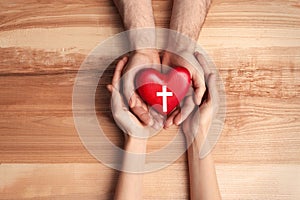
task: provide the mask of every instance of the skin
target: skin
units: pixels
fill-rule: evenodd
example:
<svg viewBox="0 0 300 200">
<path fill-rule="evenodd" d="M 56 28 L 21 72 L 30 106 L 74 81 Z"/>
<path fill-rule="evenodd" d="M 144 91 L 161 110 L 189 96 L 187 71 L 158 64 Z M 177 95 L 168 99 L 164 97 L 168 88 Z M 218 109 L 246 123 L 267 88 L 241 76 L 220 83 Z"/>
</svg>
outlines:
<svg viewBox="0 0 300 200">
<path fill-rule="evenodd" d="M 131 42 L 132 48 L 137 49 L 129 55 L 129 60 L 126 66 L 122 72 L 124 74 L 128 73 L 123 86 L 123 93 L 133 113 L 146 125 L 152 125 L 155 123 L 153 117 L 149 112 L 149 109 L 139 96 L 135 91 L 134 84 L 134 78 L 140 66 L 145 67 L 154 68 L 161 71 L 161 63 L 158 51 L 155 49 L 141 49 L 141 46 L 148 44 L 152 46 L 155 44 L 155 32 L 152 34 L 141 35 L 137 32 L 130 32 L 129 39 L 131 41 L 141 41 L 141 43 L 135 43 Z M 116 5 L 123 20 L 123 23 L 126 30 L 132 30 L 138 28 L 154 28 L 155 26 L 151 0 L 114 0 L 115 5 Z M 157 126 L 159 126 L 164 122 L 160 121 Z"/>
<path fill-rule="evenodd" d="M 173 124 L 179 125 L 186 119 L 193 110 L 195 104 L 199 105 L 205 90 L 205 84 L 203 74 L 203 72 L 198 70 L 179 56 L 166 51 L 163 55 L 162 60 L 160 60 L 159 53 L 156 49 L 143 49 L 142 47 L 146 45 L 154 46 L 155 42 L 155 32 L 142 35 L 139 33 L 134 31 L 129 33 L 129 40 L 134 41 L 141 41 L 139 42 L 132 42 L 132 48 L 139 49 L 131 53 L 127 65 L 123 71 L 123 73 L 128 74 L 123 87 L 123 93 L 132 111 L 143 124 L 151 126 L 156 123 L 154 126 L 159 127 L 164 123 L 164 128 L 168 128 Z M 154 120 L 152 115 L 149 111 L 148 107 L 136 93 L 134 89 L 134 78 L 138 70 L 134 70 L 140 66 L 155 68 L 160 71 L 164 71 L 160 66 L 161 64 L 173 67 L 178 66 L 183 66 L 187 68 L 191 74 L 193 86 L 195 90 L 195 95 L 188 94 L 185 99 L 182 108 L 184 109 L 177 108 L 168 118 L 165 122 Z M 205 19 L 210 4 L 210 0 L 174 0 L 170 24 L 170 28 L 189 37 L 194 40 L 197 41 L 200 31 Z M 155 26 L 151 0 L 113 0 L 123 20 L 124 26 L 126 30 L 133 30 L 137 28 L 154 28 Z M 179 38 L 169 37 L 168 46 L 183 54 L 187 53 L 193 55 L 195 48 L 190 43 L 186 44 Z"/>
<path fill-rule="evenodd" d="M 183 123 L 182 128 L 186 138 L 187 144 L 191 144 L 188 148 L 188 163 L 189 169 L 190 191 L 190 196 L 192 200 L 196 199 L 207 200 L 217 200 L 221 199 L 213 160 L 211 154 L 207 155 L 204 159 L 200 159 L 200 153 L 204 145 L 205 139 L 208 133 L 213 118 L 218 108 L 218 94 L 216 84 L 216 79 L 214 74 L 209 69 L 204 57 L 200 54 L 196 53 L 196 58 L 203 68 L 204 74 L 208 89 L 206 98 L 202 100 L 202 104 L 194 110 L 194 111 Z"/>
<path fill-rule="evenodd" d="M 182 40 L 182 37 L 178 37 L 175 35 L 170 35 L 168 43 L 168 49 L 172 49 L 179 53 L 175 54 L 167 51 L 164 52 L 162 60 L 162 64 L 173 67 L 178 66 L 183 66 L 187 68 L 190 72 L 193 84 L 194 91 L 194 95 L 188 94 L 185 98 L 183 106 L 179 108 L 169 117 L 165 123 L 165 128 L 167 128 L 174 124 L 178 125 L 182 123 L 189 115 L 193 110 L 195 105 L 200 105 L 202 97 L 205 91 L 205 84 L 204 79 L 203 72 L 200 68 L 196 68 L 190 63 L 183 59 L 180 55 L 184 54 L 192 56 L 195 51 L 195 46 L 196 42 L 194 43 L 189 42 Z M 172 14 L 170 22 L 170 29 L 174 30 L 186 36 L 195 41 L 197 41 L 202 27 L 206 17 L 209 7 L 211 3 L 211 0 L 174 0 L 173 3 Z"/>
<path fill-rule="evenodd" d="M 207 96 L 199 107 L 195 106 L 193 111 L 183 123 L 182 128 L 186 138 L 187 144 L 191 144 L 188 148 L 188 159 L 190 183 L 190 196 L 192 200 L 196 199 L 213 200 L 221 199 L 216 176 L 214 163 L 210 154 L 201 160 L 199 155 L 208 132 L 214 115 L 218 107 L 218 96 L 215 81 L 215 75 L 211 73 L 202 55 L 196 54 L 197 59 L 203 68 L 204 74 L 208 89 L 207 92 Z M 152 126 L 147 126 L 140 122 L 139 119 L 132 114 L 125 105 L 124 99 L 120 91 L 119 81 L 121 77 L 121 73 L 129 58 L 125 57 L 118 62 L 113 78 L 112 83 L 106 87 L 112 94 L 112 113 L 117 124 L 123 130 L 125 138 L 125 143 L 124 147 L 125 151 L 142 154 L 146 154 L 147 139 L 139 138 L 141 137 L 149 135 L 152 130 Z M 143 174 L 137 174 L 133 173 L 121 172 L 115 192 L 115 199 L 129 200 L 142 199 L 142 194 Z M 133 163 L 136 166 L 143 168 L 145 164 L 145 156 L 137 160 L 133 160 L 125 153 L 123 162 L 123 166 L 129 165 Z"/>
<path fill-rule="evenodd" d="M 112 97 L 111 103 L 112 113 L 115 121 L 123 132 L 124 132 L 125 142 L 124 148 L 125 152 L 128 152 L 143 154 L 145 155 L 146 149 L 147 140 L 143 138 L 148 136 L 153 129 L 151 126 L 147 126 L 140 122 L 137 117 L 129 111 L 125 104 L 124 99 L 120 92 L 120 86 L 119 82 L 121 77 L 122 71 L 124 67 L 128 61 L 128 57 L 125 57 L 119 61 L 116 67 L 112 82 L 112 84 L 108 85 L 107 88 L 111 93 Z M 119 178 L 115 193 L 114 199 L 131 200 L 142 199 L 143 174 L 137 174 L 133 173 L 121 172 Z M 123 160 L 123 166 L 130 165 L 133 163 L 140 168 L 143 168 L 145 164 L 145 157 L 133 161 L 131 156 L 130 157 L 125 153 Z"/>
</svg>

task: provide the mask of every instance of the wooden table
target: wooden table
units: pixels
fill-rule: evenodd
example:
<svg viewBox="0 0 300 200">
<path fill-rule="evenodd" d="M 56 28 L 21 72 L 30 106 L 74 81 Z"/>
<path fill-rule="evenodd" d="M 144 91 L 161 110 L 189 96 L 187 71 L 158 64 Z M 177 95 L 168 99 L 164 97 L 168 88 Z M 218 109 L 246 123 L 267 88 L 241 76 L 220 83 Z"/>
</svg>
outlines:
<svg viewBox="0 0 300 200">
<path fill-rule="evenodd" d="M 118 173 L 95 160 L 83 146 L 75 129 L 72 114 L 72 90 L 77 71 L 87 55 L 98 43 L 123 30 L 121 21 L 117 11 L 112 2 L 108 0 L 64 0 L 60 1 L 16 0 L 0 0 L 0 164 L 0 199 L 111 199 L 117 179 Z M 220 139 L 213 152 L 221 191 L 223 199 L 300 199 L 300 95 L 300 2 L 296 0 L 273 0 L 257 1 L 235 0 L 214 0 L 198 41 L 213 59 L 225 84 L 227 101 L 227 115 L 224 129 Z M 188 186 L 186 156 L 182 157 L 165 169 L 145 175 L 144 188 L 144 199 L 188 199 Z M 172 1 L 154 0 L 153 5 L 157 27 L 168 28 Z M 103 123 L 107 124 L 107 132 L 119 145 L 121 137 L 107 109 L 109 98 L 107 91 L 102 100 L 108 103 L 97 106 Z M 149 150 L 159 149 L 164 144 L 164 140 L 157 140 L 150 141 Z M 104 79 L 103 84 L 108 83 L 113 72 L 111 69 Z"/>
</svg>

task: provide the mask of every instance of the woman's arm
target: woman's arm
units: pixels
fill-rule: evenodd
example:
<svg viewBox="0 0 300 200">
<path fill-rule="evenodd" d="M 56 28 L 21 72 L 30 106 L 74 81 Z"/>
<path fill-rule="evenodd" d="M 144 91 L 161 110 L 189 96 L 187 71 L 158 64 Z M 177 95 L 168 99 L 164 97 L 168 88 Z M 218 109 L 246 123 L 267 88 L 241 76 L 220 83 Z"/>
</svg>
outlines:
<svg viewBox="0 0 300 200">
<path fill-rule="evenodd" d="M 210 154 L 203 158 L 200 157 L 202 149 L 207 148 L 207 144 L 205 143 L 206 137 L 208 133 L 214 116 L 218 107 L 218 94 L 216 84 L 215 76 L 210 70 L 205 59 L 202 55 L 198 53 L 196 57 L 200 64 L 203 69 L 204 73 L 205 80 L 207 87 L 206 94 L 202 100 L 202 104 L 194 110 L 194 112 L 184 121 L 182 126 L 186 139 L 188 147 L 188 164 L 189 168 L 190 188 L 190 196 L 192 200 L 217 200 L 221 199 L 213 160 Z"/>
<path fill-rule="evenodd" d="M 188 149 L 188 164 L 189 168 L 190 190 L 190 194 L 191 200 L 217 200 L 221 199 L 215 169 L 214 163 L 211 154 L 207 155 L 205 158 L 201 159 L 200 160 L 199 151 L 195 142 L 193 142 Z"/>
<path fill-rule="evenodd" d="M 113 76 L 112 83 L 107 86 L 107 88 L 111 93 L 111 106 L 112 114 L 116 123 L 119 127 L 124 133 L 125 142 L 123 154 L 123 163 L 122 168 L 116 188 L 115 195 L 115 200 L 133 200 L 142 199 L 142 189 L 143 175 L 145 163 L 146 150 L 147 138 L 153 129 L 153 127 L 142 124 L 136 117 L 136 116 L 131 113 L 129 109 L 125 104 L 123 95 L 120 92 L 120 80 L 122 71 L 129 58 L 125 57 L 119 61 L 117 65 Z M 161 126 L 159 129 L 163 128 Z"/>
<path fill-rule="evenodd" d="M 119 178 L 115 193 L 115 200 L 138 200 L 142 199 L 143 178 L 143 174 L 141 173 L 131 173 L 122 171 L 119 176 Z M 145 163 L 146 143 L 147 143 L 145 139 L 141 139 L 130 137 L 129 137 L 125 143 L 125 148 L 124 150 L 126 151 L 123 160 L 123 167 L 127 169 L 129 165 L 135 165 L 135 167 L 139 168 L 139 170 L 144 168 Z M 133 160 L 133 158 L 129 156 L 127 152 L 136 153 L 141 154 L 141 157 L 138 158 Z"/>
</svg>

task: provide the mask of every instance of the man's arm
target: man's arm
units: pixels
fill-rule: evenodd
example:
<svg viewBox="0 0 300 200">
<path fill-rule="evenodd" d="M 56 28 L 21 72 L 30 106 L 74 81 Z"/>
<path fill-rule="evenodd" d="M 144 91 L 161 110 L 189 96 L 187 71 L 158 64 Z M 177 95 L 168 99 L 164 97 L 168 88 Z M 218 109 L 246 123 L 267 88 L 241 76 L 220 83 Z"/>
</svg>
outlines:
<svg viewBox="0 0 300 200">
<path fill-rule="evenodd" d="M 124 80 L 123 89 L 123 93 L 132 111 L 144 124 L 148 125 L 152 125 L 156 122 L 149 113 L 149 111 L 146 105 L 136 92 L 135 93 L 134 80 L 135 76 L 138 70 L 146 66 L 160 70 L 160 58 L 157 50 L 153 48 L 155 45 L 155 25 L 153 13 L 151 0 L 114 0 L 115 5 L 116 5 L 123 20 L 123 23 L 126 30 L 130 30 L 128 34 L 131 50 L 133 50 L 130 56 L 127 64 L 123 71 L 126 76 Z"/>
<path fill-rule="evenodd" d="M 200 105 L 203 95 L 205 91 L 205 84 L 203 76 L 203 72 L 200 68 L 194 67 L 193 64 L 188 62 L 181 57 L 183 54 L 192 56 L 195 50 L 200 31 L 204 22 L 211 2 L 211 0 L 174 0 L 173 5 L 172 14 L 170 24 L 170 29 L 175 30 L 169 34 L 167 51 L 163 54 L 162 64 L 173 67 L 178 66 L 182 66 L 188 69 L 191 75 L 194 91 L 195 89 L 194 97 L 190 96 L 185 98 L 183 106 L 180 112 L 173 112 L 178 114 L 169 116 L 165 124 L 165 128 L 167 128 L 174 124 L 178 125 L 182 123 L 194 109 L 195 104 Z M 190 100 L 192 97 L 194 101 Z"/>
<path fill-rule="evenodd" d="M 129 38 L 132 48 L 136 49 L 142 49 L 147 46 L 151 46 L 155 45 L 155 30 L 154 32 L 155 24 L 154 17 L 152 8 L 152 4 L 151 0 L 114 0 L 115 5 L 116 5 L 123 20 L 123 23 L 126 30 L 131 30 L 129 33 Z M 140 30 L 136 31 L 135 29 L 140 29 Z M 146 30 L 141 30 L 143 28 Z M 150 29 L 145 29 L 147 28 L 152 28 Z"/>
<path fill-rule="evenodd" d="M 152 5 L 151 0 L 137 0 L 139 1 L 133 0 L 114 0 L 114 2 L 119 11 L 120 14 L 123 20 L 124 25 L 126 30 L 137 28 L 141 28 L 154 27 L 155 25 L 153 15 Z"/>
<path fill-rule="evenodd" d="M 200 31 L 204 22 L 209 8 L 212 0 L 174 0 L 173 5 L 172 14 L 170 24 L 170 29 L 174 30 L 190 38 L 195 41 L 197 41 L 199 36 Z M 176 46 L 177 50 L 179 49 L 183 51 L 190 50 L 193 54 L 195 46 L 186 46 L 187 44 L 179 43 L 182 41 L 175 40 L 171 37 L 168 44 L 171 45 L 176 41 Z"/>
</svg>

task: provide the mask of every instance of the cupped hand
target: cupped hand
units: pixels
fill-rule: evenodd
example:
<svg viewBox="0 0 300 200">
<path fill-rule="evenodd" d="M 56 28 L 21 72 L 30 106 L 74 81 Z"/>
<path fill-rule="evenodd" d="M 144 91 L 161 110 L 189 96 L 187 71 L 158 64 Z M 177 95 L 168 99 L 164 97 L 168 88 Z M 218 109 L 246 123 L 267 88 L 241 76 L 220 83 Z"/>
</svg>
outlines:
<svg viewBox="0 0 300 200">
<path fill-rule="evenodd" d="M 111 108 L 113 116 L 115 121 L 119 127 L 125 134 L 125 141 L 129 136 L 134 136 L 142 138 L 146 138 L 154 131 L 158 131 L 156 130 L 163 127 L 152 127 L 141 122 L 134 114 L 130 112 L 129 108 L 125 104 L 123 95 L 120 92 L 120 82 L 122 71 L 128 60 L 128 57 L 124 57 L 117 63 L 115 71 L 112 80 L 112 84 L 107 85 L 107 89 L 111 92 Z M 161 117 L 154 111 L 150 111 L 152 116 L 154 117 L 154 121 L 157 117 Z M 153 123 L 156 124 L 158 123 Z"/>
<path fill-rule="evenodd" d="M 192 81 L 192 86 L 190 90 L 187 94 L 182 102 L 182 105 L 175 110 L 171 114 L 168 118 L 165 123 L 165 128 L 167 128 L 174 124 L 178 125 L 182 123 L 190 114 L 194 109 L 195 105 L 199 105 L 204 94 L 205 90 L 205 83 L 203 75 L 203 71 L 195 68 L 191 63 L 187 61 L 182 57 L 173 53 L 166 51 L 163 55 L 162 61 L 162 65 L 173 67 L 180 66 L 184 67 L 188 69 L 190 73 Z"/>
<path fill-rule="evenodd" d="M 188 145 L 195 139 L 196 142 L 199 149 L 203 142 L 208 132 L 212 122 L 214 116 L 218 109 L 218 105 L 219 99 L 218 92 L 216 84 L 216 76 L 209 68 L 204 56 L 196 51 L 195 55 L 203 70 L 207 88 L 201 103 L 200 107 L 196 106 L 194 110 L 183 123 L 182 128 L 186 138 Z"/>
<path fill-rule="evenodd" d="M 129 57 L 128 61 L 125 62 L 126 66 L 122 72 L 125 77 L 123 81 L 123 93 L 126 99 L 131 110 L 138 118 L 143 124 L 152 126 L 154 122 L 154 117 L 150 112 L 147 105 L 145 103 L 135 91 L 134 79 L 139 70 L 146 67 L 158 69 L 156 70 L 161 71 L 160 66 L 161 66 L 158 51 L 151 49 L 147 49 L 145 50 L 139 50 L 132 53 Z M 162 123 L 162 119 L 161 121 L 160 123 Z"/>
</svg>

